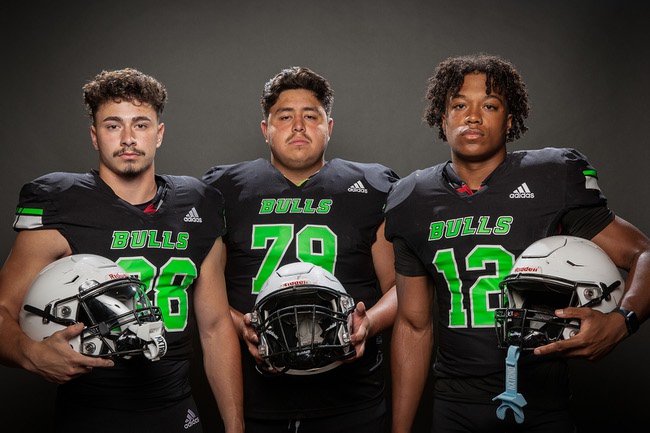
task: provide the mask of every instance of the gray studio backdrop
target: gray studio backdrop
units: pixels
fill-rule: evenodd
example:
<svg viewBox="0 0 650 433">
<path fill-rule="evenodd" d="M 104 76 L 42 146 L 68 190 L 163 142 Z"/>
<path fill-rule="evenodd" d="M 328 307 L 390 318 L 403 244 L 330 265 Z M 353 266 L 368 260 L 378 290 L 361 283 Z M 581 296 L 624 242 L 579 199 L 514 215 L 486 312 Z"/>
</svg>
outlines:
<svg viewBox="0 0 650 433">
<path fill-rule="evenodd" d="M 164 81 L 171 96 L 164 114 L 166 135 L 156 163 L 158 172 L 199 176 L 210 166 L 267 156 L 267 148 L 260 131 L 259 97 L 264 82 L 285 66 L 308 66 L 328 78 L 335 89 L 334 130 L 327 156 L 387 164 L 401 175 L 449 159 L 449 148 L 421 121 L 425 85 L 436 64 L 447 56 L 482 51 L 503 55 L 516 64 L 526 80 L 532 102 L 529 131 L 512 149 L 571 146 L 585 153 L 600 173 L 600 184 L 616 213 L 650 234 L 649 212 L 645 203 L 650 191 L 647 181 L 648 143 L 648 35 L 643 31 L 648 5 L 622 1 L 489 1 L 359 0 L 310 2 L 282 1 L 128 1 L 116 2 L 4 2 L 0 15 L 2 36 L 0 122 L 2 197 L 0 204 L 0 257 L 8 255 L 15 235 L 11 227 L 19 189 L 28 180 L 51 171 L 85 171 L 96 166 L 97 156 L 89 140 L 88 121 L 82 105 L 81 86 L 103 69 L 135 67 Z M 650 326 L 646 326 L 600 362 L 572 361 L 575 415 L 582 431 L 596 432 L 618 420 L 641 420 L 650 383 L 646 368 L 650 361 Z M 55 386 L 21 369 L 0 367 L 0 431 L 35 431 L 50 426 Z M 203 420 L 210 430 L 220 431 L 219 417 L 198 365 L 193 375 Z M 431 403 L 424 397 L 415 431 L 426 432 Z"/>
</svg>

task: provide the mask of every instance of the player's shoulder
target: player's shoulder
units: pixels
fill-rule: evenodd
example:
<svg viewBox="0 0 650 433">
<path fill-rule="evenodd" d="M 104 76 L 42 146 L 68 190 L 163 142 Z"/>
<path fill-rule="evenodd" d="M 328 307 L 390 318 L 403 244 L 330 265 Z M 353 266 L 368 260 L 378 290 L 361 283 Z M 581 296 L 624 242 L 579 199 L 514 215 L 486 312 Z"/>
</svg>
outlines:
<svg viewBox="0 0 650 433">
<path fill-rule="evenodd" d="M 257 173 L 270 165 L 269 161 L 263 158 L 259 158 L 259 159 L 229 164 L 216 165 L 206 170 L 202 177 L 202 181 L 208 184 L 212 185 L 218 182 L 225 182 L 239 176 L 246 176 L 252 173 Z"/>
<path fill-rule="evenodd" d="M 36 190 L 41 190 L 50 194 L 54 194 L 60 192 L 65 191 L 76 185 L 95 185 L 95 179 L 92 173 L 51 172 L 40 176 L 25 184 L 23 188 L 30 188 Z"/>
<path fill-rule="evenodd" d="M 423 185 L 426 187 L 431 186 L 434 182 L 438 182 L 442 177 L 442 170 L 445 164 L 440 164 L 423 169 L 416 170 L 404 177 L 398 180 L 393 184 L 388 197 L 386 209 L 386 212 L 396 207 L 411 197 L 418 187 Z"/>
<path fill-rule="evenodd" d="M 187 175 L 158 175 L 158 177 L 164 181 L 171 190 L 173 190 L 176 196 L 195 196 L 211 197 L 216 196 L 221 201 L 221 194 L 217 189 L 210 185 L 195 177 Z"/>
<path fill-rule="evenodd" d="M 546 147 L 541 149 L 527 150 L 520 150 L 510 153 L 511 157 L 520 161 L 522 165 L 554 165 L 552 164 L 564 165 L 568 163 L 583 162 L 588 162 L 587 157 L 582 153 L 576 149 L 568 147 Z"/>
<path fill-rule="evenodd" d="M 352 161 L 338 158 L 334 158 L 327 163 L 330 165 L 330 170 L 334 170 L 338 174 L 347 174 L 353 177 L 363 177 L 371 187 L 381 192 L 387 193 L 391 187 L 400 177 L 390 168 L 380 163 L 370 162 L 371 163 Z"/>
</svg>

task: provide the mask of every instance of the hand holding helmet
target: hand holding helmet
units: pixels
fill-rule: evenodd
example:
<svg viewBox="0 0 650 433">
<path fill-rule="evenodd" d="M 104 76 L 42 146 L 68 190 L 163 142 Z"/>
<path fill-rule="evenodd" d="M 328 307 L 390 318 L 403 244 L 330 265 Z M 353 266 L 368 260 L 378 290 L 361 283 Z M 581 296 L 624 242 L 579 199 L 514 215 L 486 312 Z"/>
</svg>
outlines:
<svg viewBox="0 0 650 433">
<path fill-rule="evenodd" d="M 625 282 L 616 266 L 603 250 L 589 240 L 571 236 L 552 236 L 538 241 L 529 246 L 516 261 L 510 274 L 501 281 L 502 296 L 507 297 L 508 307 L 496 309 L 495 322 L 500 347 L 519 346 L 523 350 L 533 350 L 538 347 L 575 336 L 580 328 L 580 321 L 573 318 L 563 318 L 556 315 L 556 310 L 577 307 L 588 307 L 592 310 L 608 313 L 618 306 L 624 292 Z M 585 318 L 594 312 L 583 310 Z"/>
</svg>

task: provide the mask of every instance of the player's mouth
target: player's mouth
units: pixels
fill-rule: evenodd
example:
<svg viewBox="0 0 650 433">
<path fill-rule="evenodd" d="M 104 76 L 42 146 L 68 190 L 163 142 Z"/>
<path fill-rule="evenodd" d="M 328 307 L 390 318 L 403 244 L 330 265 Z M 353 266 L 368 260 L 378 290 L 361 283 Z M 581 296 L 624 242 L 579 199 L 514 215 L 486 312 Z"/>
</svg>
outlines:
<svg viewBox="0 0 650 433">
<path fill-rule="evenodd" d="M 476 138 L 478 138 L 484 136 L 484 133 L 480 130 L 479 129 L 467 128 L 468 129 L 464 129 L 461 133 L 461 135 L 469 139 Z"/>
<path fill-rule="evenodd" d="M 133 159 L 138 157 L 144 155 L 144 153 L 139 151 L 131 150 L 127 151 L 120 151 L 115 153 L 115 156 L 120 158 L 127 159 Z"/>
<path fill-rule="evenodd" d="M 310 141 L 308 138 L 300 136 L 294 136 L 288 140 L 288 144 L 300 146 L 301 145 L 306 145 L 310 143 Z"/>
</svg>

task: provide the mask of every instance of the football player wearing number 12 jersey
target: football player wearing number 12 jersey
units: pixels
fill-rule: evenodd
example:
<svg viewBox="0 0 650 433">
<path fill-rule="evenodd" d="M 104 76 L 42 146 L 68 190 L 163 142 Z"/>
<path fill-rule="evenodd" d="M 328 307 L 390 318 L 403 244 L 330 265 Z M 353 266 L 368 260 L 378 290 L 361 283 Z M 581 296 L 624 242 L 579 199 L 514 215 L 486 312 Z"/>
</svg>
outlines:
<svg viewBox="0 0 650 433">
<path fill-rule="evenodd" d="M 509 412 L 504 420 L 497 418 L 495 397 L 504 391 L 505 352 L 499 349 L 494 326 L 494 311 L 499 305 L 499 281 L 510 272 L 516 258 L 533 242 L 556 233 L 587 238 L 599 245 L 619 267 L 629 270 L 628 290 L 621 304 L 644 321 L 650 311 L 650 242 L 646 235 L 608 210 L 606 199 L 598 187 L 597 174 L 584 155 L 570 147 L 508 152 L 505 145 L 526 131 L 524 120 L 528 114 L 528 95 L 518 72 L 510 62 L 495 56 L 481 54 L 450 58 L 441 63 L 429 81 L 425 118 L 430 126 L 439 128 L 439 137 L 450 144 L 451 161 L 417 171 L 397 182 L 389 195 L 386 212 L 386 237 L 395 244 L 398 310 L 393 330 L 391 354 L 393 389 L 393 433 L 409 432 L 429 370 L 433 342 L 433 308 L 437 307 L 438 348 L 433 365 L 434 385 L 433 432 L 553 431 L 574 432 L 569 410 L 570 392 L 566 360 L 559 356 L 542 356 L 550 354 L 598 359 L 629 334 L 621 314 L 605 314 L 589 308 L 567 308 L 555 311 L 559 317 L 581 319 L 579 335 L 541 347 L 519 361 L 519 389 L 527 401 L 525 421 L 519 425 Z"/>
</svg>

